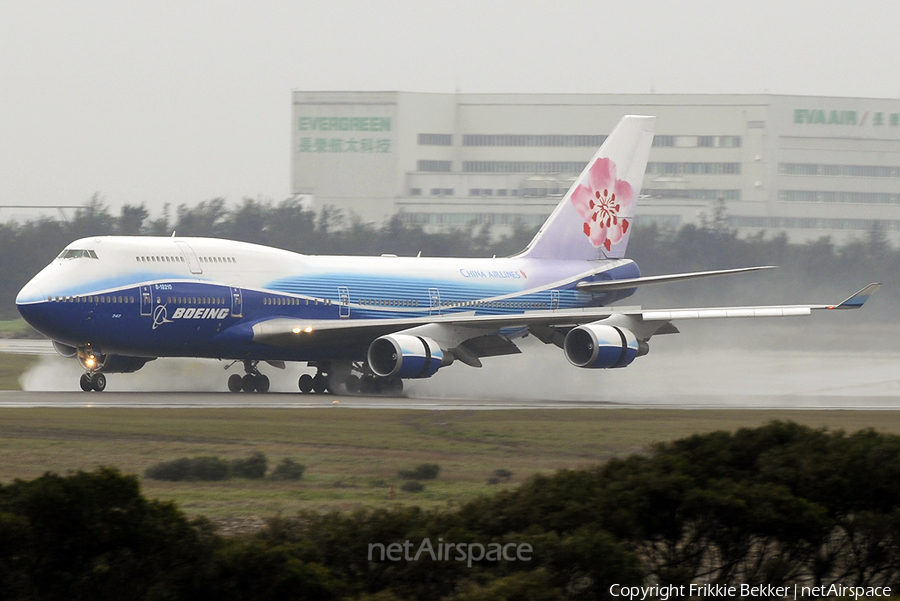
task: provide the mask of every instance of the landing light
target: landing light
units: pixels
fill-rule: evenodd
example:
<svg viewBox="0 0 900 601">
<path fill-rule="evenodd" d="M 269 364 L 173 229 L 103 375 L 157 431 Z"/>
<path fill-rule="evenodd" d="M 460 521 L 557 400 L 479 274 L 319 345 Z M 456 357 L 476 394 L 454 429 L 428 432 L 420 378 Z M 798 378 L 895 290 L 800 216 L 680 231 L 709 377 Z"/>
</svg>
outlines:
<svg viewBox="0 0 900 601">
<path fill-rule="evenodd" d="M 292 331 L 293 333 L 298 334 L 302 332 L 306 333 L 310 333 L 314 330 L 312 326 L 307 326 L 306 328 L 295 327 Z"/>
</svg>

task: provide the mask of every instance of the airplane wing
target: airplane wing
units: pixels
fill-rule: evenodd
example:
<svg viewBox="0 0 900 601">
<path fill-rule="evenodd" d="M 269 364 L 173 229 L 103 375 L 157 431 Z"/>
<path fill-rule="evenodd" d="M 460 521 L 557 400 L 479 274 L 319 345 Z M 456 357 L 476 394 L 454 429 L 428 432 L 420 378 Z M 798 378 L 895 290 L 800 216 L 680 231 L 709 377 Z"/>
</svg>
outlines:
<svg viewBox="0 0 900 601">
<path fill-rule="evenodd" d="M 380 336 L 398 332 L 431 338 L 443 348 L 450 350 L 464 363 L 481 366 L 477 358 L 519 352 L 511 338 L 530 332 L 544 342 L 560 345 L 566 331 L 576 326 L 596 322 L 628 328 L 641 340 L 645 341 L 654 335 L 678 332 L 671 321 L 694 319 L 804 316 L 816 310 L 859 309 L 881 285 L 873 282 L 838 304 L 781 305 L 732 307 L 645 309 L 638 307 L 610 307 L 533 311 L 510 315 L 478 315 L 475 311 L 401 319 L 331 320 L 307 320 L 292 318 L 275 318 L 259 322 L 252 326 L 253 342 L 284 348 L 344 343 L 364 347 Z"/>
</svg>

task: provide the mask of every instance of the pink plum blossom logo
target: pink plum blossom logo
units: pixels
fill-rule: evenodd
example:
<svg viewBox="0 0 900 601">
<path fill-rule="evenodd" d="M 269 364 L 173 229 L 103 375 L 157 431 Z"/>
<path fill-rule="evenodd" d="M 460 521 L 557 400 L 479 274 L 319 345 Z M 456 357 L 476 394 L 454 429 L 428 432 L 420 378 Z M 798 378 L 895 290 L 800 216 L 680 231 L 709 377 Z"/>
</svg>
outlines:
<svg viewBox="0 0 900 601">
<path fill-rule="evenodd" d="M 590 167 L 586 184 L 581 182 L 572 193 L 571 202 L 584 221 L 583 232 L 590 240 L 593 246 L 597 248 L 603 246 L 607 251 L 611 250 L 611 246 L 621 241 L 631 225 L 626 218 L 619 217 L 623 213 L 627 215 L 632 204 L 634 193 L 631 185 L 627 182 L 616 178 L 616 167 L 614 162 L 607 158 L 600 158 Z"/>
</svg>

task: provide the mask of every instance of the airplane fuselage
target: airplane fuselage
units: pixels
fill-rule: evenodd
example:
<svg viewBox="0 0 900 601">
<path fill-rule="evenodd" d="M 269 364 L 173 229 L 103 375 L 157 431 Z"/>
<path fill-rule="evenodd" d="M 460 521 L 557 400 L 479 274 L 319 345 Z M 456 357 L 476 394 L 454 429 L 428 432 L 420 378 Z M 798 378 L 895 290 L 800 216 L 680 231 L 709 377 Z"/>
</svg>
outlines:
<svg viewBox="0 0 900 601">
<path fill-rule="evenodd" d="M 533 310 L 566 309 L 610 304 L 633 293 L 633 288 L 594 294 L 577 291 L 577 282 L 639 277 L 639 270 L 631 260 L 578 261 L 511 258 L 475 259 L 458 258 L 310 256 L 253 244 L 208 238 L 120 237 L 90 237 L 72 243 L 19 293 L 16 303 L 25 319 L 48 338 L 73 347 L 88 346 L 101 352 L 138 357 L 182 356 L 233 359 L 307 361 L 364 359 L 366 344 L 338 340 L 287 349 L 253 342 L 252 329 L 256 323 L 282 317 L 316 320 L 383 320 L 456 314 L 509 315 Z"/>
</svg>

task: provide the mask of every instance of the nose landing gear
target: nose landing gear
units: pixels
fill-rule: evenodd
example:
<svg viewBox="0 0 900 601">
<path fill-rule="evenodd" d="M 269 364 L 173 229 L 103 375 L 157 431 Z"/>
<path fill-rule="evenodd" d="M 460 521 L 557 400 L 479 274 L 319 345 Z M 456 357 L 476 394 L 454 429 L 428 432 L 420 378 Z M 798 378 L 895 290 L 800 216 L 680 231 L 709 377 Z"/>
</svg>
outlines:
<svg viewBox="0 0 900 601">
<path fill-rule="evenodd" d="M 268 377 L 260 373 L 257 367 L 258 361 L 254 360 L 246 360 L 244 363 L 245 375 L 233 374 L 228 378 L 228 387 L 231 392 L 258 392 L 263 393 L 268 392 L 270 386 L 270 382 Z"/>
<path fill-rule="evenodd" d="M 83 391 L 87 392 L 94 391 L 101 392 L 105 389 L 107 382 L 106 376 L 98 372 L 91 374 L 87 373 L 83 374 L 80 379 L 80 386 Z"/>
<path fill-rule="evenodd" d="M 80 363 L 86 371 L 81 377 L 79 383 L 82 390 L 86 392 L 94 391 L 101 392 L 106 389 L 107 379 L 105 375 L 99 371 L 103 366 L 105 362 L 106 356 L 99 353 L 95 354 L 90 346 L 78 347 L 76 353 Z"/>
</svg>

